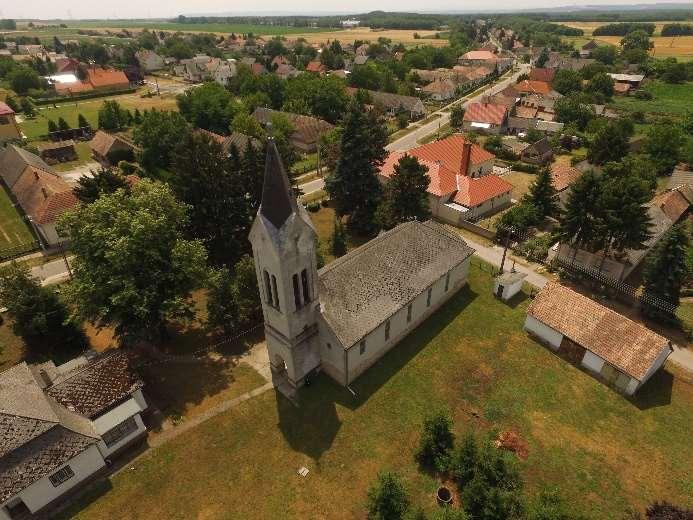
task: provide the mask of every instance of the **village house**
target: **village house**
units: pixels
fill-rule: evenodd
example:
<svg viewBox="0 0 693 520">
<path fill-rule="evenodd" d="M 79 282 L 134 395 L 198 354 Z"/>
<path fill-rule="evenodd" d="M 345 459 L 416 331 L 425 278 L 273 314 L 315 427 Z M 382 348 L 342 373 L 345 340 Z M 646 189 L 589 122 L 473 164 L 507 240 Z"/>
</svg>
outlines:
<svg viewBox="0 0 693 520">
<path fill-rule="evenodd" d="M 512 116 L 508 116 L 505 129 L 509 135 L 518 135 L 523 134 L 532 129 L 536 129 L 538 121 L 538 119 L 534 118 L 527 118 Z"/>
<path fill-rule="evenodd" d="M 591 40 L 584 44 L 581 48 L 579 52 L 581 58 L 590 58 L 593 51 L 597 49 L 599 46 L 595 40 Z"/>
<path fill-rule="evenodd" d="M 122 160 L 129 161 L 133 161 L 139 151 L 138 147 L 124 137 L 119 135 L 108 133 L 99 129 L 89 143 L 93 158 L 105 167 L 115 165 Z"/>
<path fill-rule="evenodd" d="M 229 135 L 225 136 L 203 129 L 197 128 L 196 132 L 207 135 L 222 145 L 223 150 L 227 154 L 229 154 L 235 146 L 236 151 L 242 154 L 247 148 L 248 144 L 249 144 L 259 151 L 262 147 L 262 141 L 247 135 L 240 132 L 233 132 Z"/>
<path fill-rule="evenodd" d="M 5 102 L 0 101 L 0 144 L 9 140 L 20 139 L 23 137 L 19 126 L 16 121 L 16 116 L 14 110 L 8 106 Z"/>
<path fill-rule="evenodd" d="M 294 147 L 303 153 L 312 153 L 317 150 L 318 142 L 320 136 L 332 130 L 334 126 L 327 122 L 321 119 L 316 117 L 278 111 L 262 107 L 257 107 L 253 113 L 252 116 L 257 122 L 264 126 L 271 122 L 273 116 L 277 115 L 286 117 L 292 125 L 294 130 L 289 139 Z"/>
<path fill-rule="evenodd" d="M 33 57 L 36 56 L 41 57 L 46 51 L 43 45 L 37 44 L 18 44 L 17 47 L 17 53 L 23 55 L 28 55 Z"/>
<path fill-rule="evenodd" d="M 647 205 L 649 218 L 651 223 L 650 232 L 652 236 L 644 243 L 645 247 L 639 250 L 613 251 L 605 259 L 602 251 L 591 252 L 583 249 L 575 250 L 571 244 L 561 242 L 555 256 L 560 263 L 575 265 L 596 272 L 600 272 L 616 280 L 626 279 L 643 260 L 673 225 L 685 218 L 690 213 L 690 208 L 693 203 L 693 189 L 688 185 L 683 185 L 655 196 Z"/>
<path fill-rule="evenodd" d="M 548 83 L 552 83 L 555 77 L 556 69 L 542 68 L 532 68 L 532 70 L 530 71 L 528 79 L 531 81 L 538 81 Z"/>
<path fill-rule="evenodd" d="M 447 101 L 455 98 L 457 87 L 453 81 L 449 79 L 440 79 L 430 83 L 422 88 L 422 91 L 432 99 L 436 101 Z"/>
<path fill-rule="evenodd" d="M 383 109 L 388 117 L 393 117 L 402 112 L 408 112 L 410 120 L 420 119 L 426 115 L 426 109 L 422 100 L 418 97 L 401 95 L 379 91 L 361 89 L 369 95 L 373 105 L 377 106 Z M 353 96 L 357 93 L 359 89 L 351 87 L 347 87 L 347 93 Z"/>
<path fill-rule="evenodd" d="M 80 80 L 75 73 L 64 73 L 51 75 L 46 78 L 57 94 L 65 96 L 70 95 L 75 95 L 96 90 L 97 91 L 119 91 L 129 89 L 131 85 L 129 80 L 123 71 L 115 69 L 107 69 L 95 66 L 85 67 L 86 77 L 84 80 Z"/>
<path fill-rule="evenodd" d="M 471 257 L 474 252 L 459 235 L 434 222 L 411 221 L 397 226 L 318 270 L 316 258 L 317 236 L 309 215 L 292 194 L 275 142 L 270 139 L 268 146 L 262 202 L 249 236 L 252 247 L 263 310 L 267 348 L 274 381 L 289 391 L 304 384 L 315 372 L 324 371 L 339 383 L 347 387 L 465 285 Z"/>
<path fill-rule="evenodd" d="M 297 76 L 301 74 L 301 71 L 300 71 L 290 64 L 281 64 L 276 67 L 274 74 L 281 79 L 285 80 L 289 78 Z"/>
<path fill-rule="evenodd" d="M 318 60 L 312 60 L 306 64 L 305 68 L 306 72 L 323 75 L 328 71 L 328 68 Z"/>
<path fill-rule="evenodd" d="M 63 213 L 73 208 L 78 202 L 70 186 L 57 175 L 50 168 L 40 157 L 14 145 L 8 145 L 0 154 L 0 176 L 5 185 L 25 214 L 40 240 L 42 247 L 53 247 L 66 239 L 56 231 L 56 222 Z"/>
<path fill-rule="evenodd" d="M 583 172 L 575 167 L 565 163 L 553 163 L 550 168 L 552 183 L 558 201 L 561 208 L 565 208 L 566 203 L 570 192 L 570 186 L 580 178 Z"/>
<path fill-rule="evenodd" d="M 52 362 L 31 365 L 24 362 L 0 373 L 0 427 L 3 443 L 0 447 L 0 520 L 24 518 L 44 511 L 95 477 L 106 472 L 108 461 L 145 436 L 147 431 L 140 414 L 149 407 L 142 393 L 143 384 L 132 371 L 127 354 L 117 350 L 98 355 L 91 351 L 58 367 Z"/>
<path fill-rule="evenodd" d="M 542 81 L 523 80 L 515 85 L 515 89 L 522 95 L 527 94 L 536 94 L 547 95 L 552 91 L 552 87 L 549 83 Z"/>
<path fill-rule="evenodd" d="M 161 70 L 165 68 L 165 64 L 163 58 L 153 51 L 148 49 L 140 49 L 135 53 L 135 57 L 141 68 L 147 72 L 151 72 Z"/>
<path fill-rule="evenodd" d="M 639 89 L 644 79 L 644 75 L 640 74 L 618 74 L 610 73 L 608 74 L 614 81 L 614 88 L 616 92 L 622 93 L 627 92 L 632 89 Z"/>
<path fill-rule="evenodd" d="M 506 208 L 511 204 L 511 193 L 513 186 L 499 176 L 492 174 L 495 156 L 482 148 L 465 140 L 462 135 L 457 134 L 447 138 L 417 147 L 405 152 L 391 152 L 380 169 L 379 176 L 382 183 L 387 183 L 400 159 L 406 155 L 413 156 L 427 168 L 427 174 L 430 179 L 428 189 L 430 209 L 433 217 L 439 220 L 456 225 L 463 221 L 477 220 Z"/>
<path fill-rule="evenodd" d="M 534 299 L 527 310 L 527 316 L 524 326 L 525 330 L 555 351 L 626 395 L 632 395 L 661 368 L 673 350 L 671 343 L 666 338 L 575 291 L 556 282 L 549 282 Z"/>
<path fill-rule="evenodd" d="M 520 157 L 522 161 L 532 164 L 541 165 L 548 163 L 553 159 L 553 150 L 547 138 L 545 137 L 536 142 L 528 145 L 521 153 Z"/>
<path fill-rule="evenodd" d="M 487 50 L 473 50 L 464 54 L 458 58 L 458 63 L 461 65 L 469 65 L 476 66 L 480 65 L 493 64 L 494 66 L 498 59 L 497 55 Z"/>
<path fill-rule="evenodd" d="M 490 134 L 498 134 L 502 132 L 506 124 L 508 112 L 506 106 L 502 105 L 479 103 L 469 103 L 466 109 L 463 119 L 463 128 L 467 131 L 475 131 Z"/>
<path fill-rule="evenodd" d="M 558 52 L 550 52 L 548 60 L 544 66 L 551 69 L 565 69 L 575 71 L 579 71 L 588 65 L 595 63 L 596 59 L 586 58 L 577 58 L 567 57 Z"/>
</svg>

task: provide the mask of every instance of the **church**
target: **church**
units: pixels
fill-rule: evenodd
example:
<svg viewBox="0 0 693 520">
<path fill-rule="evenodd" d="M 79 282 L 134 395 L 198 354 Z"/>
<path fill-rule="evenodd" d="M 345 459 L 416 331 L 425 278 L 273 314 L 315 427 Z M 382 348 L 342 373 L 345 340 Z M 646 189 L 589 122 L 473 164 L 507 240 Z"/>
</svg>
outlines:
<svg viewBox="0 0 693 520">
<path fill-rule="evenodd" d="M 312 373 L 323 371 L 346 387 L 377 361 L 466 284 L 470 261 L 474 252 L 461 237 L 433 221 L 403 223 L 318 270 L 316 262 L 317 235 L 308 213 L 292 194 L 290 185 L 274 141 L 269 139 L 261 204 L 249 235 L 252 246 L 264 318 L 265 333 L 271 368 L 275 376 L 284 378 L 294 388 L 301 386 Z"/>
</svg>

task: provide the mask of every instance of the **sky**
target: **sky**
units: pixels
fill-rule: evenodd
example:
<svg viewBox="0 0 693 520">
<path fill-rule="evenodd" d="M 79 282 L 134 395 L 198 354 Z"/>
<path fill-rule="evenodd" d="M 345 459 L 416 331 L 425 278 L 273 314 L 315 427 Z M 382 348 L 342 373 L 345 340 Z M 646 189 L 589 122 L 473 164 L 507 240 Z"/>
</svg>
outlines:
<svg viewBox="0 0 693 520">
<path fill-rule="evenodd" d="M 317 14 L 321 12 L 366 12 L 374 10 L 399 11 L 434 11 L 488 10 L 492 6 L 487 0 L 431 0 L 422 4 L 419 0 L 352 0 L 348 2 L 332 0 L 324 0 L 319 3 L 314 0 L 293 0 L 289 4 L 284 0 L 265 0 L 261 3 L 254 0 L 104 0 L 93 2 L 82 0 L 0 0 L 0 18 L 78 19 L 83 18 L 141 18 L 172 17 L 182 14 L 210 14 L 221 13 L 225 15 L 253 13 L 258 15 L 260 11 L 269 15 L 293 13 Z M 632 0 L 587 0 L 583 2 L 574 1 L 530 0 L 495 0 L 492 4 L 494 10 L 516 10 L 526 8 L 549 8 L 558 5 L 633 5 Z M 636 0 L 638 4 L 654 4 L 658 1 Z M 668 0 L 672 3 L 685 3 L 691 0 Z"/>
</svg>

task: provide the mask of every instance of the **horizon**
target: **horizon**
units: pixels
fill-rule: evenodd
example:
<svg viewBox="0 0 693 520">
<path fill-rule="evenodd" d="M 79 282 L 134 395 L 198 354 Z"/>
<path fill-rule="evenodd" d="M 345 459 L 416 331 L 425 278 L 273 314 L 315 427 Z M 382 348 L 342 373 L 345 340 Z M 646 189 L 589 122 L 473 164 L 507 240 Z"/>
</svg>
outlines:
<svg viewBox="0 0 693 520">
<path fill-rule="evenodd" d="M 461 14 L 514 13 L 528 11 L 547 10 L 576 11 L 607 9 L 611 7 L 621 7 L 629 11 L 639 11 L 645 9 L 681 9 L 692 5 L 689 0 L 676 0 L 665 2 L 643 0 L 635 4 L 626 0 L 591 0 L 585 3 L 567 2 L 557 6 L 549 0 L 530 0 L 520 7 L 511 0 L 501 0 L 491 10 L 483 0 L 473 0 L 462 7 L 453 0 L 440 0 L 438 5 L 424 10 L 415 8 L 421 4 L 409 1 L 383 0 L 375 10 L 372 3 L 361 0 L 351 4 L 351 9 L 347 10 L 337 8 L 316 10 L 312 1 L 298 0 L 293 10 L 286 10 L 284 3 L 276 2 L 276 7 L 261 10 L 253 9 L 253 2 L 246 0 L 237 3 L 238 10 L 231 11 L 219 0 L 204 0 L 194 2 L 193 8 L 187 0 L 159 1 L 149 1 L 144 8 L 141 1 L 123 0 L 116 6 L 91 6 L 79 0 L 66 0 L 58 4 L 44 0 L 29 0 L 22 4 L 16 3 L 8 8 L 0 9 L 0 17 L 21 20 L 69 21 L 74 20 L 156 20 L 174 18 L 178 16 L 236 17 L 251 16 L 265 17 L 278 16 L 330 16 L 364 14 L 374 11 L 402 12 L 449 15 Z M 268 5 L 274 5 L 275 1 L 271 0 Z"/>
</svg>

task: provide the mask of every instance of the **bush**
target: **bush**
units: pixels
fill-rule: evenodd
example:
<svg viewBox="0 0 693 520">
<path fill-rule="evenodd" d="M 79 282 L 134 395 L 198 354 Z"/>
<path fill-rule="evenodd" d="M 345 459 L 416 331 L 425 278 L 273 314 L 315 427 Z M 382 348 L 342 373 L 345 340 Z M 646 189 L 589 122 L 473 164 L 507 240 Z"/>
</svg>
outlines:
<svg viewBox="0 0 693 520">
<path fill-rule="evenodd" d="M 320 202 L 321 206 L 324 207 L 328 207 L 329 205 L 329 199 L 327 198 L 323 198 Z"/>
<path fill-rule="evenodd" d="M 310 202 L 306 205 L 306 209 L 310 212 L 314 213 L 319 211 L 321 206 L 319 202 L 315 201 L 314 202 Z"/>
<path fill-rule="evenodd" d="M 641 100 L 651 100 L 653 99 L 653 95 L 649 91 L 643 90 L 637 90 L 634 95 L 635 98 Z"/>
<path fill-rule="evenodd" d="M 539 171 L 539 167 L 537 165 L 533 165 L 517 161 L 513 161 L 511 164 L 513 170 L 521 172 L 532 173 L 536 173 Z"/>
<path fill-rule="evenodd" d="M 583 154 L 579 154 L 571 157 L 570 162 L 571 166 L 574 166 L 579 163 L 585 160 L 586 160 L 586 156 Z"/>
<path fill-rule="evenodd" d="M 521 244 L 517 249 L 517 253 L 531 261 L 540 262 L 546 259 L 550 248 L 553 242 L 552 238 L 550 234 L 547 234 L 540 237 L 535 237 L 528 240 Z"/>
<path fill-rule="evenodd" d="M 439 411 L 434 413 L 425 419 L 423 425 L 423 429 L 420 441 L 416 454 L 417 461 L 423 466 L 429 469 L 434 469 L 442 474 L 450 468 L 450 454 L 454 444 L 454 435 L 452 432 L 452 420 L 448 413 L 443 411 Z"/>
<path fill-rule="evenodd" d="M 376 483 L 369 489 L 367 502 L 368 516 L 369 520 L 401 520 L 407 511 L 409 506 L 409 499 L 406 491 L 398 474 L 389 472 L 379 473 Z"/>
</svg>

